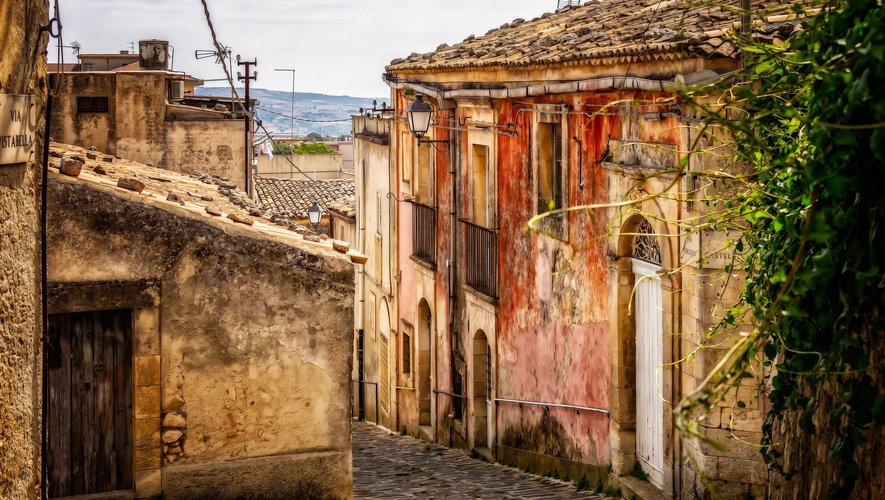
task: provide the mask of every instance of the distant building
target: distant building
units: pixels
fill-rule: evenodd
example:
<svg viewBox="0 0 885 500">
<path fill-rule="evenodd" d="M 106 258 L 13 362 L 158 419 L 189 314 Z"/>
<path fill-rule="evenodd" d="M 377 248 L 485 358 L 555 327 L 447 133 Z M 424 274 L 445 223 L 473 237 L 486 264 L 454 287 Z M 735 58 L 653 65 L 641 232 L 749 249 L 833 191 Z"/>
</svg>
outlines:
<svg viewBox="0 0 885 500">
<path fill-rule="evenodd" d="M 81 54 L 79 64 L 74 71 L 63 74 L 62 90 L 54 105 L 51 135 L 57 141 L 89 148 L 94 147 L 101 152 L 180 172 L 192 173 L 198 171 L 222 176 L 247 189 L 246 143 L 251 144 L 252 138 L 245 140 L 241 102 L 228 97 L 194 96 L 194 88 L 202 84 L 202 80 L 168 69 L 168 42 L 150 40 L 140 42 L 140 54 Z"/>
</svg>

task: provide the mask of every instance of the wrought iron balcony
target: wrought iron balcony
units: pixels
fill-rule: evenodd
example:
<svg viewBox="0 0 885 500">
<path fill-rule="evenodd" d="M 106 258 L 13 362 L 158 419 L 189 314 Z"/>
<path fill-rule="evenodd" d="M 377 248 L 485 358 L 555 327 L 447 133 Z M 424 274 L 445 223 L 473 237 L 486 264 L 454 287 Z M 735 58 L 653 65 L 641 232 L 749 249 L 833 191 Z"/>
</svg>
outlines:
<svg viewBox="0 0 885 500">
<path fill-rule="evenodd" d="M 436 265 L 436 209 L 416 202 L 412 202 L 413 225 L 412 230 L 412 257 L 419 259 L 427 264 Z"/>
<path fill-rule="evenodd" d="M 462 221 L 465 227 L 466 271 L 466 281 L 469 286 L 490 297 L 497 298 L 497 234 L 493 231 L 466 221 Z"/>
</svg>

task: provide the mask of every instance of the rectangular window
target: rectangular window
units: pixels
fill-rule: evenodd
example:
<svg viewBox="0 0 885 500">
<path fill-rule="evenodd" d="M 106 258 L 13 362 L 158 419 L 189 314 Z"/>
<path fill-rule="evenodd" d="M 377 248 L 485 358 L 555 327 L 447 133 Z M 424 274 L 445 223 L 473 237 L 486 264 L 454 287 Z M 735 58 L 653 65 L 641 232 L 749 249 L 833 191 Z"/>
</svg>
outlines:
<svg viewBox="0 0 885 500">
<path fill-rule="evenodd" d="M 472 173 L 471 190 L 472 203 L 471 218 L 473 223 L 487 228 L 490 224 L 489 216 L 490 214 L 489 205 L 489 177 L 488 173 L 489 153 L 489 147 L 482 145 L 472 145 Z"/>
<path fill-rule="evenodd" d="M 402 339 L 402 368 L 403 374 L 409 375 L 411 372 L 411 343 L 410 336 L 407 332 L 403 332 Z"/>
<path fill-rule="evenodd" d="M 415 191 L 416 201 L 428 206 L 432 206 L 433 196 L 432 165 L 432 156 L 433 150 L 431 145 L 423 144 L 416 144 L 415 173 L 414 177 L 416 184 Z"/>
<path fill-rule="evenodd" d="M 462 377 L 464 377 L 456 367 L 455 371 L 453 392 L 456 396 L 453 397 L 453 409 L 454 419 L 459 421 L 463 419 L 463 411 L 464 399 L 459 395 L 462 395 L 464 386 Z"/>
<path fill-rule="evenodd" d="M 554 123 L 538 123 L 538 162 L 536 170 L 537 182 L 537 213 L 542 213 L 566 207 L 568 190 L 566 166 L 563 157 L 564 144 L 561 122 Z M 541 226 L 552 235 L 560 238 L 564 237 L 564 218 L 562 213 L 545 217 Z"/>
<path fill-rule="evenodd" d="M 492 358 L 491 347 L 487 345 L 486 350 L 486 399 L 490 401 L 492 400 Z"/>
<path fill-rule="evenodd" d="M 414 145 L 414 139 L 411 132 L 401 132 L 400 145 L 400 160 L 402 171 L 402 181 L 410 184 L 412 177 L 412 173 L 414 153 L 413 151 Z"/>
<path fill-rule="evenodd" d="M 109 101 L 107 97 L 77 97 L 77 113 L 109 113 Z"/>
<path fill-rule="evenodd" d="M 382 234 L 382 199 L 380 191 L 376 191 L 376 234 L 380 237 Z"/>
</svg>

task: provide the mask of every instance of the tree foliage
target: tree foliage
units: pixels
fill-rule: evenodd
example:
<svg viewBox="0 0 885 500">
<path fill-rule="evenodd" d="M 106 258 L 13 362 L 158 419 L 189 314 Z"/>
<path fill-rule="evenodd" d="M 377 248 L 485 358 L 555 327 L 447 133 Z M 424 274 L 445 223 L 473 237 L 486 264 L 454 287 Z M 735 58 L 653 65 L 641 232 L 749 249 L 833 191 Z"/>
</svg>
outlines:
<svg viewBox="0 0 885 500">
<path fill-rule="evenodd" d="M 304 155 L 327 154 L 336 154 L 339 152 L 331 147 L 323 143 L 307 142 L 295 145 L 282 143 L 275 143 L 273 147 L 273 154 L 297 154 Z"/>
<path fill-rule="evenodd" d="M 784 420 L 794 420 L 810 440 L 822 437 L 820 426 L 826 426 L 830 458 L 837 464 L 829 495 L 840 499 L 851 494 L 862 471 L 858 463 L 858 449 L 874 435 L 881 436 L 885 413 L 882 334 L 885 329 L 881 310 L 885 301 L 885 45 L 885 9 L 881 0 L 840 0 L 827 3 L 821 13 L 781 46 L 745 42 L 745 53 L 751 56 L 744 79 L 722 90 L 731 100 L 715 107 L 703 104 L 698 94 L 687 93 L 684 98 L 704 109 L 709 121 L 730 129 L 738 142 L 738 160 L 753 165 L 751 188 L 743 192 L 720 218 L 740 218 L 745 228 L 737 249 L 745 251 L 743 262 L 748 278 L 735 314 L 727 315 L 720 329 L 741 321 L 740 311 L 750 316 L 756 328 L 729 353 L 728 363 L 699 390 L 677 408 L 682 430 L 700 437 L 692 420 L 698 408 L 710 408 L 726 391 L 750 375 L 750 365 L 759 352 L 770 374 L 767 392 L 771 404 L 763 429 L 763 453 L 767 463 L 788 477 L 796 471 L 783 467 L 777 429 Z"/>
</svg>

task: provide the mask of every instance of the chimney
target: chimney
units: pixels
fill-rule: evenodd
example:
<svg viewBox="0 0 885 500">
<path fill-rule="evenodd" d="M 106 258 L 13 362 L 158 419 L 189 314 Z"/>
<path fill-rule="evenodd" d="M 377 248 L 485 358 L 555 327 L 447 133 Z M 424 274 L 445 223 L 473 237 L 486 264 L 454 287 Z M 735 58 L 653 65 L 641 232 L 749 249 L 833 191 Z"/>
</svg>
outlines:
<svg viewBox="0 0 885 500">
<path fill-rule="evenodd" d="M 139 66 L 141 69 L 160 70 L 164 70 L 168 69 L 169 55 L 168 49 L 169 43 L 163 40 L 143 40 L 139 42 Z"/>
</svg>

